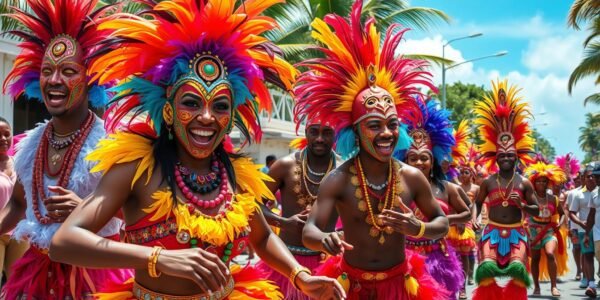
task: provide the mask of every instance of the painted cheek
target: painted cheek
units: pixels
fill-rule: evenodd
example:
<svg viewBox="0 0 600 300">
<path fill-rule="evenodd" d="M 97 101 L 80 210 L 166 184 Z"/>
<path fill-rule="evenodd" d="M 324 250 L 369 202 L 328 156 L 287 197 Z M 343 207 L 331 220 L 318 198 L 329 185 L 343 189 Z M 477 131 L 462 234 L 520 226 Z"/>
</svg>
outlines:
<svg viewBox="0 0 600 300">
<path fill-rule="evenodd" d="M 194 116 L 191 112 L 184 110 L 177 110 L 176 115 L 177 119 L 181 122 L 182 125 L 187 125 L 193 120 Z"/>
<path fill-rule="evenodd" d="M 225 114 L 217 117 L 217 121 L 222 129 L 224 129 L 224 130 L 228 128 L 231 118 L 229 114 Z"/>
<path fill-rule="evenodd" d="M 66 107 L 68 109 L 74 106 L 82 101 L 86 83 L 83 76 L 77 76 L 76 78 L 70 79 L 66 81 L 66 85 L 70 92 L 69 94 L 69 98 L 67 102 Z"/>
</svg>

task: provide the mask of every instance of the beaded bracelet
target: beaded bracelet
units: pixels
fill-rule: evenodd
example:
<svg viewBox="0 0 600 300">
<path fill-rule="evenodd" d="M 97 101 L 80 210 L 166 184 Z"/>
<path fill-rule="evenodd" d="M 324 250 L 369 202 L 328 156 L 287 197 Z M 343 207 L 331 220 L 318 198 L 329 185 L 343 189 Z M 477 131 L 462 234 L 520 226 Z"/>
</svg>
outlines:
<svg viewBox="0 0 600 300">
<path fill-rule="evenodd" d="M 417 235 L 413 236 L 415 238 L 419 238 L 423 237 L 423 236 L 425 232 L 425 223 L 419 220 L 420 226 L 419 233 Z"/>
<path fill-rule="evenodd" d="M 151 254 L 148 259 L 148 272 L 150 276 L 151 277 L 156 278 L 161 277 L 159 276 L 163 273 L 159 272 L 157 274 L 156 266 L 158 259 L 158 257 L 163 248 L 156 245 L 153 249 Z"/>
<path fill-rule="evenodd" d="M 307 268 L 302 266 L 296 266 L 292 271 L 289 278 L 291 282 L 296 289 L 300 290 L 295 281 L 297 277 L 300 273 L 305 272 L 310 275 L 311 275 L 311 271 Z"/>
</svg>

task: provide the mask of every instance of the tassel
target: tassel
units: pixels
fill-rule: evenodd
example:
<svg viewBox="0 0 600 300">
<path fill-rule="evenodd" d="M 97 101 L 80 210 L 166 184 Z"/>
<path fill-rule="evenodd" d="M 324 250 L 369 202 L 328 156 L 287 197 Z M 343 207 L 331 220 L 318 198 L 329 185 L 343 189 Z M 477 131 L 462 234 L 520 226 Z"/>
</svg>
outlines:
<svg viewBox="0 0 600 300">
<path fill-rule="evenodd" d="M 532 284 L 531 279 L 525 265 L 519 262 L 513 262 L 505 269 L 506 275 L 512 277 L 512 278 L 520 281 L 520 283 L 524 284 L 524 287 L 528 287 Z"/>
<path fill-rule="evenodd" d="M 475 278 L 474 278 L 478 285 L 482 281 L 488 278 L 492 278 L 496 277 L 505 276 L 506 272 L 498 267 L 496 263 L 497 262 L 490 261 L 486 261 L 481 264 L 478 267 L 475 272 Z"/>
<path fill-rule="evenodd" d="M 417 296 L 419 287 L 419 284 L 417 280 L 413 277 L 407 274 L 405 277 L 405 288 L 406 290 L 409 294 L 410 295 L 414 297 Z"/>
<path fill-rule="evenodd" d="M 337 277 L 337 280 L 340 284 L 346 293 L 348 293 L 350 289 L 350 281 L 346 273 L 342 273 L 341 275 Z"/>
</svg>

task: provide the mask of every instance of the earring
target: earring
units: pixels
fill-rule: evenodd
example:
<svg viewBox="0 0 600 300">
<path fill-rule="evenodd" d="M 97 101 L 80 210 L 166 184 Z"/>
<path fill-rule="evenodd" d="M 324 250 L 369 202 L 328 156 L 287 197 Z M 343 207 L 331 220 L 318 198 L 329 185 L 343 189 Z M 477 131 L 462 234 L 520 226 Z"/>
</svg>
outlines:
<svg viewBox="0 0 600 300">
<path fill-rule="evenodd" d="M 166 125 L 168 132 L 168 136 L 169 140 L 173 140 L 172 129 L 171 131 L 174 119 L 173 121 L 173 110 L 172 106 L 168 101 L 163 107 L 162 115 Z"/>
</svg>

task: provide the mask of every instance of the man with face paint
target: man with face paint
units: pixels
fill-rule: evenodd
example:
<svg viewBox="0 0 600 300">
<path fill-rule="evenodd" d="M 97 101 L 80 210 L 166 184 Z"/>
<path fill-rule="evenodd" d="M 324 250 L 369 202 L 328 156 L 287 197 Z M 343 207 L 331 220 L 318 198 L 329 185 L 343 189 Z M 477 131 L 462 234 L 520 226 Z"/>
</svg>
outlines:
<svg viewBox="0 0 600 300">
<path fill-rule="evenodd" d="M 315 19 L 312 24 L 313 36 L 327 48 L 320 48 L 326 57 L 309 61 L 304 65 L 309 69 L 300 76 L 295 92 L 298 101 L 294 111 L 301 120 L 325 115 L 336 131 L 336 152 L 348 160 L 334 170 L 324 179 L 303 231 L 303 242 L 306 247 L 332 255 L 320 269 L 319 273 L 338 279 L 348 291 L 348 299 L 443 299 L 450 294 L 427 273 L 423 257 L 405 249 L 405 237 L 408 235 L 433 239 L 443 237 L 447 231 L 448 221 L 432 195 L 426 179 L 420 171 L 392 158 L 393 151 L 408 148 L 410 141 L 405 128 L 400 122 L 400 116 L 416 112 L 415 96 L 421 94 L 418 90 L 420 83 L 432 88 L 429 75 L 422 70 L 425 63 L 393 56 L 404 31 L 396 30 L 396 24 L 389 28 L 382 44 L 373 19 L 361 22 L 362 1 L 355 1 L 349 20 L 336 15 L 326 15 L 325 20 Z M 340 215 L 345 234 L 332 231 L 327 226 L 335 210 Z M 420 221 L 409 208 L 414 202 L 429 221 Z"/>
<path fill-rule="evenodd" d="M 480 133 L 483 144 L 478 145 L 487 167 L 497 163 L 499 171 L 482 182 L 476 200 L 477 208 L 479 212 L 484 201 L 488 197 L 488 223 L 484 229 L 480 243 L 480 264 L 475 273 L 475 280 L 478 284 L 473 295 L 473 300 L 486 299 L 513 299 L 518 300 L 527 299 L 527 288 L 531 282 L 528 272 L 528 245 L 527 234 L 521 221 L 525 213 L 536 217 L 539 213 L 535 191 L 530 181 L 516 172 L 518 162 L 529 164 L 532 160 L 530 155 L 533 151 L 534 142 L 530 135 L 531 131 L 526 120 L 530 116 L 528 107 L 518 95 L 519 89 L 514 86 L 508 86 L 507 81 L 492 82 L 493 93 L 475 104 L 475 111 L 477 115 L 476 124 L 480 125 Z M 498 286 L 494 278 L 498 276 L 508 276 L 512 278 L 505 287 Z"/>
<path fill-rule="evenodd" d="M 312 270 L 316 269 L 321 263 L 321 252 L 305 248 L 302 242 L 302 231 L 309 213 L 318 193 L 321 182 L 329 173 L 341 163 L 332 149 L 334 141 L 334 129 L 324 118 L 316 118 L 308 121 L 305 128 L 305 136 L 292 141 L 291 146 L 299 150 L 278 160 L 271 166 L 268 175 L 274 180 L 266 184 L 273 193 L 280 192 L 282 213 L 281 217 L 273 213 L 263 205 L 262 210 L 269 224 L 280 228 L 279 236 L 299 263 Z M 260 264 L 266 271 L 271 273 L 269 279 L 275 282 L 281 289 L 286 299 L 295 300 L 308 299 L 306 296 L 296 290 L 285 277 L 273 271 L 264 264 Z M 335 213 L 330 216 L 326 230 L 333 231 L 337 217 Z"/>
<path fill-rule="evenodd" d="M 89 196 L 88 205 L 78 207 L 53 238 L 50 254 L 57 260 L 90 267 L 127 267 L 135 269 L 135 276 L 98 296 L 102 299 L 283 299 L 277 287 L 265 278 L 265 274 L 253 266 L 240 266 L 233 260 L 250 245 L 269 266 L 286 276 L 292 286 L 313 299 L 341 299 L 346 296 L 339 283 L 330 278 L 310 275 L 312 271 L 299 264 L 276 235 L 272 233 L 260 210 L 259 202 L 275 198 L 263 182 L 271 180 L 247 157 L 234 151 L 228 136 L 235 124 L 248 142 L 258 141 L 262 133 L 259 121 L 260 113 L 270 110 L 272 100 L 266 84 L 274 84 L 289 91 L 297 71 L 281 57 L 279 50 L 263 33 L 278 26 L 276 22 L 261 13 L 279 1 L 195 0 L 169 0 L 156 3 L 143 18 L 132 14 L 120 14 L 124 18 L 107 21 L 103 27 L 118 30 L 105 44 L 117 43 L 118 49 L 105 51 L 91 69 L 103 71 L 99 76 L 100 83 L 117 80 L 115 103 L 109 110 L 108 129 L 122 128 L 103 141 L 87 159 L 98 161 L 97 169 L 105 172 L 96 190 Z M 124 216 L 126 242 L 109 241 L 93 233 L 121 208 Z"/>
<path fill-rule="evenodd" d="M 131 275 L 129 271 L 102 269 L 85 269 L 51 261 L 48 255 L 51 239 L 59 227 L 75 208 L 96 186 L 100 178 L 100 173 L 89 173 L 94 164 L 86 163 L 84 158 L 105 134 L 102 121 L 89 110 L 89 105 L 102 108 L 108 97 L 106 87 L 92 80 L 88 66 L 96 54 L 97 44 L 113 32 L 97 28 L 103 22 L 107 7 L 94 10 L 99 1 L 77 1 L 58 0 L 54 1 L 27 1 L 32 13 L 15 10 L 11 17 L 23 23 L 24 29 L 10 32 L 24 39 L 20 46 L 23 50 L 16 59 L 14 68 L 8 76 L 3 89 L 15 98 L 22 97 L 42 101 L 52 118 L 29 132 L 20 142 L 15 160 L 15 167 L 18 177 L 10 202 L 0 213 L 0 233 L 5 233 L 14 228 L 13 238 L 27 241 L 32 245 L 22 258 L 15 263 L 11 276 L 3 290 L 5 299 L 90 299 L 93 294 L 105 285 L 120 281 Z M 118 240 L 121 221 L 115 218 L 107 218 L 106 226 L 95 228 L 98 234 L 107 238 Z"/>
</svg>

